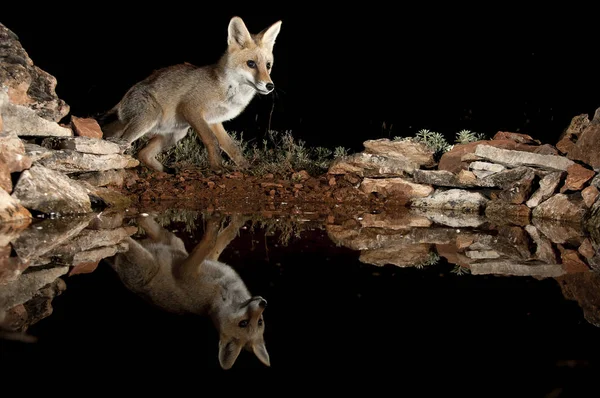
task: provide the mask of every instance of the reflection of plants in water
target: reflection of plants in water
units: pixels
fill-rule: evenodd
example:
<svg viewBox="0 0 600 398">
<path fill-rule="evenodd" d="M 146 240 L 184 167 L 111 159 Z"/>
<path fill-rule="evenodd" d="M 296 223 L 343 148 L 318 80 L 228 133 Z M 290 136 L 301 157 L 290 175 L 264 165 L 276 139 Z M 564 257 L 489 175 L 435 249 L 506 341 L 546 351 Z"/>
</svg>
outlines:
<svg viewBox="0 0 600 398">
<path fill-rule="evenodd" d="M 455 265 L 451 272 L 457 275 L 461 275 L 468 274 L 470 273 L 470 269 L 466 267 L 464 267 L 460 265 Z"/>
<path fill-rule="evenodd" d="M 162 212 L 155 217 L 157 223 L 163 227 L 166 227 L 173 223 L 182 223 L 184 226 L 184 231 L 189 233 L 193 231 L 197 228 L 199 218 L 203 218 L 203 214 L 201 211 L 197 211 L 184 209 L 169 209 Z"/>
<path fill-rule="evenodd" d="M 265 236 L 270 236 L 279 235 L 278 242 L 284 246 L 288 245 L 292 238 L 301 238 L 301 233 L 307 230 L 311 230 L 315 228 L 315 224 L 298 218 L 282 216 L 278 217 L 265 217 L 258 215 L 253 215 L 247 220 L 250 222 L 249 229 L 251 232 L 255 232 L 259 229 L 263 231 Z M 155 218 L 158 224 L 165 228 L 175 223 L 179 223 L 183 224 L 182 231 L 190 233 L 198 228 L 198 221 L 204 219 L 206 215 L 201 211 L 182 209 L 169 209 L 156 215 Z M 141 234 L 145 231 L 139 230 Z"/>
<path fill-rule="evenodd" d="M 252 220 L 252 225 L 249 229 L 253 230 L 257 227 L 265 231 L 264 232 L 265 236 L 274 235 L 278 232 L 279 234 L 279 243 L 284 246 L 288 245 L 292 238 L 301 238 L 301 232 L 314 229 L 314 225 L 305 221 L 291 218 L 281 217 L 275 218 L 269 217 L 254 217 Z"/>
<path fill-rule="evenodd" d="M 439 262 L 440 258 L 438 254 L 434 252 L 430 252 L 427 260 L 426 260 L 414 266 L 418 269 L 422 269 L 429 266 L 435 265 Z"/>
</svg>

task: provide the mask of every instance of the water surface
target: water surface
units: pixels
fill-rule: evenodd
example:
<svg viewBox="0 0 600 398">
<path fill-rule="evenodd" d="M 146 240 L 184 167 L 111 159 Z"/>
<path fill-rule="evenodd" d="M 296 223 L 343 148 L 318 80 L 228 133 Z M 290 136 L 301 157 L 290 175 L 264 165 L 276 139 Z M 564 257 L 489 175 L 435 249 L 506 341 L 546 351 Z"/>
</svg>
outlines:
<svg viewBox="0 0 600 398">
<path fill-rule="evenodd" d="M 597 370 L 600 335 L 600 274 L 588 268 L 562 263 L 559 249 L 578 248 L 589 236 L 574 226 L 546 223 L 526 225 L 501 225 L 476 216 L 469 218 L 407 212 L 347 214 L 341 208 L 327 214 L 299 211 L 267 211 L 257 214 L 213 213 L 184 209 L 161 211 L 104 213 L 69 219 L 38 219 L 23 231 L 4 230 L 12 250 L 5 262 L 0 297 L 4 319 L 2 362 L 15 367 L 40 363 L 76 364 L 78 368 L 95 368 L 106 361 L 115 369 L 130 368 L 165 371 L 180 363 L 192 363 L 194 368 L 234 373 L 247 370 L 262 372 L 327 372 L 333 369 L 367 371 L 380 368 L 390 370 L 443 368 L 466 372 L 494 364 L 546 374 L 534 383 L 533 397 L 582 385 L 572 377 Z M 229 371 L 222 370 L 219 361 L 219 333 L 207 316 L 172 312 L 149 300 L 146 288 L 158 263 L 173 264 L 201 245 L 211 228 L 221 234 L 207 246 L 211 256 L 235 270 L 251 294 L 263 297 L 268 304 L 264 310 L 264 341 L 270 360 L 269 368 L 251 351 L 243 350 Z M 117 257 L 132 253 L 128 237 L 141 244 L 151 234 L 160 234 L 161 245 L 152 258 L 139 260 L 150 268 L 130 264 L 126 274 L 114 266 Z M 177 294 L 162 293 L 164 299 L 171 303 Z"/>
</svg>

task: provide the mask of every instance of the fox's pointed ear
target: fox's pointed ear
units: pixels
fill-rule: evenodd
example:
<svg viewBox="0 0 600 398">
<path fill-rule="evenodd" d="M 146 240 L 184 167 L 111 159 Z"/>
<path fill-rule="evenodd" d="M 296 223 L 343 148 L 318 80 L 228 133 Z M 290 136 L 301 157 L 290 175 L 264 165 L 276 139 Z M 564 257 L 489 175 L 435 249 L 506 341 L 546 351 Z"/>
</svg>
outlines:
<svg viewBox="0 0 600 398">
<path fill-rule="evenodd" d="M 221 367 L 226 370 L 231 368 L 235 362 L 241 351 L 242 347 L 235 340 L 231 340 L 226 342 L 222 338 L 219 342 L 219 354 L 218 356 Z"/>
<path fill-rule="evenodd" d="M 280 31 L 282 21 L 277 21 L 269 27 L 264 30 L 258 34 L 260 41 L 263 46 L 269 48 L 272 52 L 273 46 L 274 48 L 275 41 Z"/>
<path fill-rule="evenodd" d="M 243 20 L 239 17 L 233 17 L 230 21 L 228 28 L 228 46 L 236 48 L 244 48 L 248 43 L 252 42 L 252 38 Z"/>
<path fill-rule="evenodd" d="M 259 342 L 261 343 L 256 343 L 252 345 L 252 348 L 254 353 L 261 362 L 267 366 L 270 366 L 270 359 L 264 342 Z"/>
</svg>

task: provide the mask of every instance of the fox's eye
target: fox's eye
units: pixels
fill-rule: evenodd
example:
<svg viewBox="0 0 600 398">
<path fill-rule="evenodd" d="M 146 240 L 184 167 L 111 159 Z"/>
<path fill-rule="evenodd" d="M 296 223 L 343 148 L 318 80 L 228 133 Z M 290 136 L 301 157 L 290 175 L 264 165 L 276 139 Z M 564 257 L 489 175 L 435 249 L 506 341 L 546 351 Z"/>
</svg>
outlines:
<svg viewBox="0 0 600 398">
<path fill-rule="evenodd" d="M 244 328 L 248 326 L 248 320 L 243 320 L 239 322 L 238 325 L 240 328 Z"/>
<path fill-rule="evenodd" d="M 270 62 L 269 61 L 266 65 L 267 70 L 268 69 L 271 69 L 272 66 Z"/>
<path fill-rule="evenodd" d="M 258 325 L 261 326 L 263 325 L 263 320 L 261 319 L 258 320 Z"/>
<path fill-rule="evenodd" d="M 256 68 L 256 62 L 252 60 L 248 60 L 247 63 L 248 67 L 252 68 Z"/>
</svg>

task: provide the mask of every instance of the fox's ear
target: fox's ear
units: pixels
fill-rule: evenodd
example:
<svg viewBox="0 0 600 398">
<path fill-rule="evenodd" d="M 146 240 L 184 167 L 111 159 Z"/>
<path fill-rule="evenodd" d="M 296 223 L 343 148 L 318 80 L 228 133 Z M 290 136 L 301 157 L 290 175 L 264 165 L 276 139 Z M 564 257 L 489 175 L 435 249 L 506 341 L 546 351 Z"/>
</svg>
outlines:
<svg viewBox="0 0 600 398">
<path fill-rule="evenodd" d="M 219 363 L 223 369 L 230 369 L 235 362 L 241 351 L 242 346 L 241 346 L 234 340 L 229 341 L 225 342 L 222 338 L 219 342 Z"/>
<path fill-rule="evenodd" d="M 252 38 L 243 20 L 239 17 L 233 17 L 230 21 L 228 28 L 228 45 L 239 48 L 244 48 L 248 43 L 252 42 Z"/>
<path fill-rule="evenodd" d="M 267 366 L 270 366 L 270 360 L 269 355 L 266 349 L 264 341 L 259 343 L 252 344 L 252 348 L 254 353 L 261 362 Z"/>
<path fill-rule="evenodd" d="M 277 21 L 269 27 L 264 30 L 258 34 L 260 41 L 263 46 L 268 48 L 272 51 L 276 39 L 280 31 L 282 21 Z"/>
</svg>

